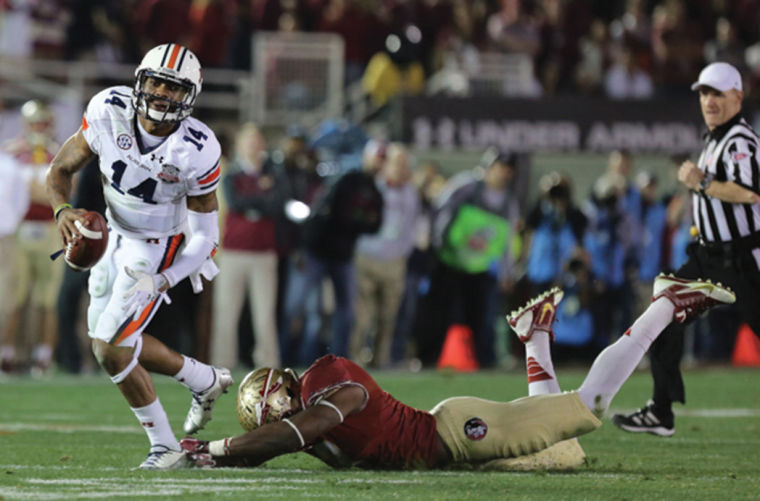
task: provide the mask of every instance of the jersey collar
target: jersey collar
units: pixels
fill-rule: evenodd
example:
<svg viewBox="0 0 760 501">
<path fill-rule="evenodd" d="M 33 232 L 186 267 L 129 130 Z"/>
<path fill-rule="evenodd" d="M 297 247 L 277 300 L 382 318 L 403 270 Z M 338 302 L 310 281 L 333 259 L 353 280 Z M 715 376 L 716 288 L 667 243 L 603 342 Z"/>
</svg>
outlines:
<svg viewBox="0 0 760 501">
<path fill-rule="evenodd" d="M 707 137 L 710 140 L 720 141 L 733 126 L 740 122 L 742 118 L 741 113 L 738 113 L 726 122 L 714 128 L 712 131 L 708 132 Z"/>
</svg>

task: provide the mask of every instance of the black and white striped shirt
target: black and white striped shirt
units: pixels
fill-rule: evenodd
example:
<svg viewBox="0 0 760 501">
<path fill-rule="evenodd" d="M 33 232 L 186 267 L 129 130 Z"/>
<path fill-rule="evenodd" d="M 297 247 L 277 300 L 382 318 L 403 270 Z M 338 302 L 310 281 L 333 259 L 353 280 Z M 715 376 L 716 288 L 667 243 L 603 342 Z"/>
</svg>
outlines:
<svg viewBox="0 0 760 501">
<path fill-rule="evenodd" d="M 744 119 L 737 114 L 734 118 L 710 132 L 698 161 L 698 166 L 709 179 L 722 182 L 731 181 L 760 195 L 760 140 L 754 131 Z M 760 203 L 752 205 L 726 202 L 700 193 L 693 193 L 693 217 L 701 238 L 709 242 L 728 242 L 760 232 Z"/>
</svg>

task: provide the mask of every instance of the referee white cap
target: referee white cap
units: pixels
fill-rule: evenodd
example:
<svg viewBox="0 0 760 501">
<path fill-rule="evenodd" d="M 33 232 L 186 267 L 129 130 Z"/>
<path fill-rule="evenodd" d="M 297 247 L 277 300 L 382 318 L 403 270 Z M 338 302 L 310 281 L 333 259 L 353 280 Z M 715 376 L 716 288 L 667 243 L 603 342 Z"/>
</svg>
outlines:
<svg viewBox="0 0 760 501">
<path fill-rule="evenodd" d="M 742 92 L 742 80 L 739 72 L 733 65 L 723 62 L 716 62 L 707 66 L 700 72 L 698 81 L 692 84 L 691 89 L 696 90 L 703 85 L 717 90 L 723 92 L 734 89 Z"/>
</svg>

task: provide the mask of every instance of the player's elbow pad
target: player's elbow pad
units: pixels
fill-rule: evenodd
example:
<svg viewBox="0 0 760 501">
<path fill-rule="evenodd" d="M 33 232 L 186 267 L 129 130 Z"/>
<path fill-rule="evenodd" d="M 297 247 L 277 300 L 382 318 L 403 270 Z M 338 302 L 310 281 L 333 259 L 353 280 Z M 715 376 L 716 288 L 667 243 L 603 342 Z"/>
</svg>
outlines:
<svg viewBox="0 0 760 501">
<path fill-rule="evenodd" d="M 206 260 L 210 259 L 218 244 L 219 237 L 218 218 L 218 211 L 203 213 L 188 211 L 188 224 L 191 232 L 191 236 L 188 242 L 172 265 L 162 272 L 172 287 L 197 270 Z"/>
</svg>

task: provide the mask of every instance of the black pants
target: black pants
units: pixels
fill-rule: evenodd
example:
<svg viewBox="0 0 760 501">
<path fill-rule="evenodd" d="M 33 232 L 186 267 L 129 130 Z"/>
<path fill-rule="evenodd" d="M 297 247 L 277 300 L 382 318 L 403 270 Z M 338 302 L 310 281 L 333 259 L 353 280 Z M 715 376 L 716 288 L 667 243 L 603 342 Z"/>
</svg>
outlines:
<svg viewBox="0 0 760 501">
<path fill-rule="evenodd" d="M 496 279 L 488 273 L 467 273 L 438 262 L 433 271 L 428 293 L 421 298 L 416 314 L 413 331 L 416 337 L 418 357 L 427 366 L 435 365 L 441 350 L 448 328 L 454 323 L 461 323 L 470 327 L 473 333 L 476 354 L 481 365 L 486 366 L 492 365 L 494 360 L 494 349 L 493 330 L 487 329 L 485 324 L 490 301 L 495 289 Z"/>
<path fill-rule="evenodd" d="M 743 322 L 747 322 L 755 333 L 760 336 L 760 309 L 757 302 L 757 294 L 760 289 L 760 272 L 750 250 L 732 251 L 728 249 L 711 249 L 693 242 L 687 249 L 688 259 L 675 275 L 679 277 L 691 279 L 701 278 L 719 282 L 731 288 L 737 296 L 735 307 Z M 684 325 L 673 322 L 660 335 L 650 347 L 651 367 L 654 383 L 653 399 L 657 407 L 670 408 L 672 402 L 685 403 L 685 392 L 679 364 L 683 354 L 684 340 Z"/>
</svg>

